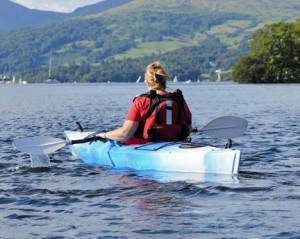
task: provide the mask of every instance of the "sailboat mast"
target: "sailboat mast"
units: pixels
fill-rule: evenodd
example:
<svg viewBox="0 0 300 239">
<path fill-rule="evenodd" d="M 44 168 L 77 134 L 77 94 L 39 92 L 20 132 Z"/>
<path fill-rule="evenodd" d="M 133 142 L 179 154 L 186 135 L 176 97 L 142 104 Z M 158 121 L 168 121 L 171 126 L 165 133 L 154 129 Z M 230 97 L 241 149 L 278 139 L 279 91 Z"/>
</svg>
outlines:
<svg viewBox="0 0 300 239">
<path fill-rule="evenodd" d="M 50 57 L 49 64 L 49 80 L 51 77 L 51 69 L 52 61 Z"/>
</svg>

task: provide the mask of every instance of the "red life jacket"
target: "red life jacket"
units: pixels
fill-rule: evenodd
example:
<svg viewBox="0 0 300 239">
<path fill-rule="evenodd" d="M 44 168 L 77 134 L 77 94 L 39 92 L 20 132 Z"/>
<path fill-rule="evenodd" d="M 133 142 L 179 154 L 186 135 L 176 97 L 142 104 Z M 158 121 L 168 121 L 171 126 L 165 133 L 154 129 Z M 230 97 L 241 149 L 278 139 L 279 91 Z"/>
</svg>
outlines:
<svg viewBox="0 0 300 239">
<path fill-rule="evenodd" d="M 142 120 L 137 131 L 136 136 L 150 141 L 169 141 L 184 140 L 188 135 L 189 128 L 188 127 L 184 105 L 184 99 L 181 91 L 177 90 L 171 94 L 166 96 L 161 96 L 157 94 L 155 90 L 138 96 L 139 97 L 149 97 L 151 100 L 151 104 L 146 114 L 145 119 Z"/>
</svg>

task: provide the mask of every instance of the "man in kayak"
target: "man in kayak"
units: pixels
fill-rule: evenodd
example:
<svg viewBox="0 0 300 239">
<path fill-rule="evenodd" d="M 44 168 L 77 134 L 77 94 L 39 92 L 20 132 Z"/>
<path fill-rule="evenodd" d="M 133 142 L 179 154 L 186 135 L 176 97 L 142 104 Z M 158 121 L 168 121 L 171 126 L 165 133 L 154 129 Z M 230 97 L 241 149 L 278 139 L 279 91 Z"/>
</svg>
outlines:
<svg viewBox="0 0 300 239">
<path fill-rule="evenodd" d="M 150 142 L 165 141 L 173 141 L 186 140 L 189 135 L 192 131 L 191 120 L 192 122 L 192 115 L 188 106 L 180 90 L 176 90 L 175 92 L 168 92 L 166 89 L 166 84 L 169 77 L 162 62 L 155 61 L 147 66 L 145 72 L 145 82 L 149 91 L 147 93 L 139 95 L 134 99 L 132 104 L 125 119 L 123 126 L 112 131 L 99 133 L 99 136 L 105 139 L 120 141 L 130 145 L 135 144 L 142 144 Z"/>
</svg>

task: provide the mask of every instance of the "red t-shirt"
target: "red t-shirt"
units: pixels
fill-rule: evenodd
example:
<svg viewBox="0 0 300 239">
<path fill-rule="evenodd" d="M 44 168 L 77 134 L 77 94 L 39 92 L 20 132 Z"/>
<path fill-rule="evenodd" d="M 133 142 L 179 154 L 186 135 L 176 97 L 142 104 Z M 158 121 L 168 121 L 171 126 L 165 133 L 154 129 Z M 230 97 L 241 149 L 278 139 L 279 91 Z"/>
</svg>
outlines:
<svg viewBox="0 0 300 239">
<path fill-rule="evenodd" d="M 151 99 L 148 97 L 137 97 L 132 104 L 127 114 L 126 119 L 127 120 L 138 122 L 145 118 L 147 112 L 149 108 L 151 103 Z M 147 143 L 150 141 L 146 141 L 148 140 L 141 138 L 133 137 L 125 142 L 127 143 L 125 144 L 140 144 Z M 190 110 L 186 102 L 184 100 L 184 105 L 186 116 L 187 123 L 191 125 L 192 117 L 192 115 Z M 172 93 L 166 93 L 164 94 L 159 94 L 162 96 L 167 96 Z"/>
</svg>

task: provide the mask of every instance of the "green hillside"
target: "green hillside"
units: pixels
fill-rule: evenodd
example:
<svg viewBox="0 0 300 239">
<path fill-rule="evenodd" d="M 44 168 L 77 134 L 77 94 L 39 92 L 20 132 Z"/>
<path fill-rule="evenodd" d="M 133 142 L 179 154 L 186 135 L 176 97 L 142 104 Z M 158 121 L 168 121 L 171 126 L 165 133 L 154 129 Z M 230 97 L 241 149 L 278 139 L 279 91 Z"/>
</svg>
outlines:
<svg viewBox="0 0 300 239">
<path fill-rule="evenodd" d="M 280 1 L 274 0 L 252 0 L 247 2 L 240 0 L 174 0 L 158 1 L 136 0 L 122 6 L 101 13 L 78 18 L 36 29 L 25 29 L 8 33 L 0 36 L 0 72 L 11 74 L 19 73 L 22 77 L 30 82 L 43 81 L 47 76 L 47 66 L 49 58 L 53 59 L 54 74 L 60 81 L 105 81 L 109 80 L 130 81 L 135 79 L 143 71 L 143 67 L 151 60 L 164 60 L 170 68 L 171 75 L 179 75 L 181 79 L 196 79 L 207 73 L 215 74 L 215 69 L 230 70 L 238 58 L 247 51 L 247 39 L 258 29 L 262 27 L 267 23 L 292 20 L 299 16 L 300 10 L 300 2 L 295 0 Z"/>
</svg>

